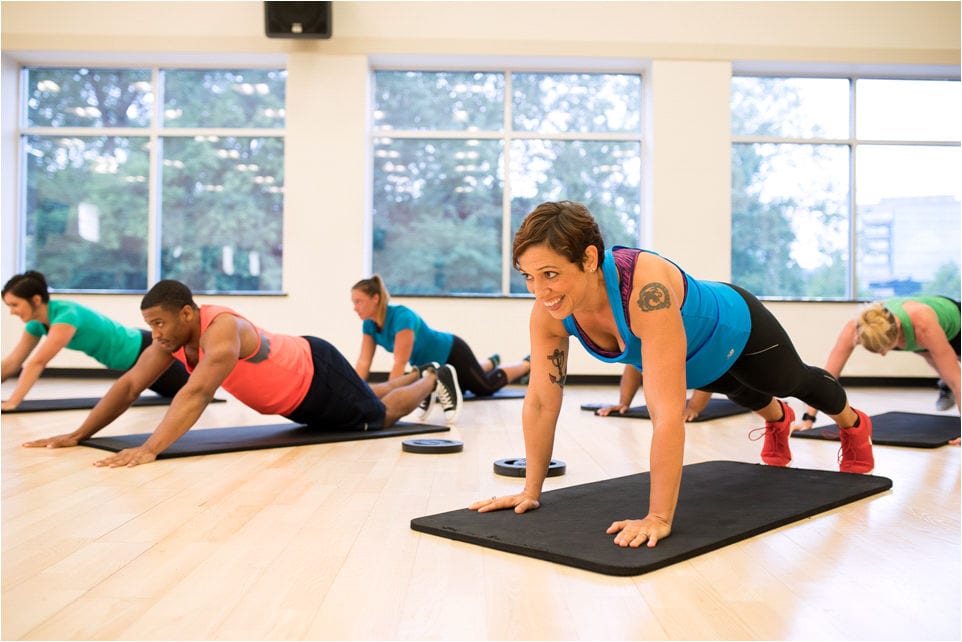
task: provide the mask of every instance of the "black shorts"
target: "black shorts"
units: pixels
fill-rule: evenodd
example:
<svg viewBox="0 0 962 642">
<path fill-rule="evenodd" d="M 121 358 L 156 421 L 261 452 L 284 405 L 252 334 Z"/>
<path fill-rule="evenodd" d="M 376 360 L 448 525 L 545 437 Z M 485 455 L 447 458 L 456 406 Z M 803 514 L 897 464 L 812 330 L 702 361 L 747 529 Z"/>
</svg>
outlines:
<svg viewBox="0 0 962 642">
<path fill-rule="evenodd" d="M 286 417 L 294 422 L 322 429 L 342 430 L 346 429 L 375 430 L 383 427 L 386 408 L 367 383 L 363 381 L 343 355 L 329 342 L 313 336 L 304 336 L 310 345 L 314 369 L 313 377 L 308 391 L 300 405 Z"/>
</svg>

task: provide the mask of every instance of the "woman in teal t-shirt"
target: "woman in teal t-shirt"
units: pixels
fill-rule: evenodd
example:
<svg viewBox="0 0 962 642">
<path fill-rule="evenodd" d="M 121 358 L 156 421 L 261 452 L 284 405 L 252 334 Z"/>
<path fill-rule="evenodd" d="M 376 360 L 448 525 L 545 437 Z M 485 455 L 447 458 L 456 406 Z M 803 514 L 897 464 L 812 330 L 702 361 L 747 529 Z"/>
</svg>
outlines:
<svg viewBox="0 0 962 642">
<path fill-rule="evenodd" d="M 388 304 L 389 296 L 386 286 L 380 276 L 376 274 L 369 279 L 361 280 L 352 287 L 351 296 L 355 311 L 363 321 L 363 336 L 361 352 L 355 367 L 362 380 L 367 378 L 377 345 L 394 354 L 394 362 L 389 378 L 395 378 L 404 373 L 407 365 L 420 366 L 433 362 L 450 364 L 456 371 L 460 388 L 481 396 L 489 396 L 504 386 L 525 376 L 530 370 L 530 363 L 525 359 L 513 364 L 501 364 L 496 356 L 480 363 L 466 342 L 456 335 L 431 328 L 416 312 L 405 306 Z"/>
<path fill-rule="evenodd" d="M 2 360 L 2 382 L 19 372 L 17 385 L 9 399 L 0 404 L 2 410 L 15 410 L 40 376 L 49 361 L 64 347 L 83 352 L 108 368 L 121 371 L 128 371 L 152 341 L 149 331 L 126 327 L 86 307 L 70 301 L 51 300 L 44 275 L 35 271 L 28 271 L 10 279 L 4 286 L 2 292 L 3 299 L 13 315 L 20 317 L 26 323 L 23 335 L 13 351 Z M 180 363 L 176 362 L 149 388 L 162 396 L 171 397 L 187 382 L 188 374 Z"/>
</svg>

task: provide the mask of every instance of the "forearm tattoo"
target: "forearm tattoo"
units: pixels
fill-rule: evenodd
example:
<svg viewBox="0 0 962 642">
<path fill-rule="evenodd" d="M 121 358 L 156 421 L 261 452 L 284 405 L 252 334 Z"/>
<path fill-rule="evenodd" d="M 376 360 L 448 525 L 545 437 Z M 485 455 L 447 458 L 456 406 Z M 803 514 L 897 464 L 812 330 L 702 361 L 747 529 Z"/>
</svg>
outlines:
<svg viewBox="0 0 962 642">
<path fill-rule="evenodd" d="M 565 355 L 563 351 L 556 349 L 553 354 L 548 357 L 548 359 L 557 370 L 557 376 L 549 371 L 549 380 L 563 388 L 565 383 L 566 375 Z"/>
<path fill-rule="evenodd" d="M 647 284 L 642 288 L 638 298 L 638 305 L 641 310 L 646 312 L 661 309 L 669 308 L 671 304 L 669 293 L 666 287 L 662 284 L 655 282 Z"/>
</svg>

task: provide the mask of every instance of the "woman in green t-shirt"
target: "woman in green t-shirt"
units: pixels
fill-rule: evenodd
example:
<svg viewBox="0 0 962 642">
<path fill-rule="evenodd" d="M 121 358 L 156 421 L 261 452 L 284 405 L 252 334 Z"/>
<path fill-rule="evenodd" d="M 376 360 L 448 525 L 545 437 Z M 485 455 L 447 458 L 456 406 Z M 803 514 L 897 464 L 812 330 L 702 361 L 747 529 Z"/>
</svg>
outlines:
<svg viewBox="0 0 962 642">
<path fill-rule="evenodd" d="M 51 300 L 44 275 L 36 271 L 27 271 L 10 279 L 3 287 L 2 296 L 11 313 L 25 322 L 24 334 L 11 353 L 2 359 L 2 382 L 19 372 L 17 385 L 9 399 L 0 404 L 2 410 L 16 409 L 54 356 L 65 347 L 83 352 L 108 368 L 125 372 L 132 367 L 143 350 L 152 343 L 149 331 L 126 327 L 89 308 L 70 301 Z M 187 382 L 188 374 L 179 362 L 174 364 L 149 388 L 162 396 L 171 397 Z"/>
</svg>

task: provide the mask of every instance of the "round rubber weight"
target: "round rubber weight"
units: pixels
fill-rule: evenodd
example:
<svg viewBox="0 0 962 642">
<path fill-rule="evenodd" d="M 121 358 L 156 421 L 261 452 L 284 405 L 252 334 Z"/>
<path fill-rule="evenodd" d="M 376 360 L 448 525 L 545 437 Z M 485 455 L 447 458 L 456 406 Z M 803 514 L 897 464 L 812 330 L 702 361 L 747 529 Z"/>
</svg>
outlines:
<svg viewBox="0 0 962 642">
<path fill-rule="evenodd" d="M 463 442 L 454 440 L 422 438 L 406 440 L 402 442 L 402 450 L 405 452 L 418 453 L 439 454 L 461 452 L 463 449 Z"/>
<path fill-rule="evenodd" d="M 516 477 L 524 477 L 526 473 L 526 462 L 525 458 L 514 458 L 510 459 L 502 459 L 494 462 L 494 472 L 501 475 Z M 566 464 L 561 461 L 551 459 L 547 473 L 547 477 L 559 476 L 565 474 L 566 470 Z"/>
</svg>

